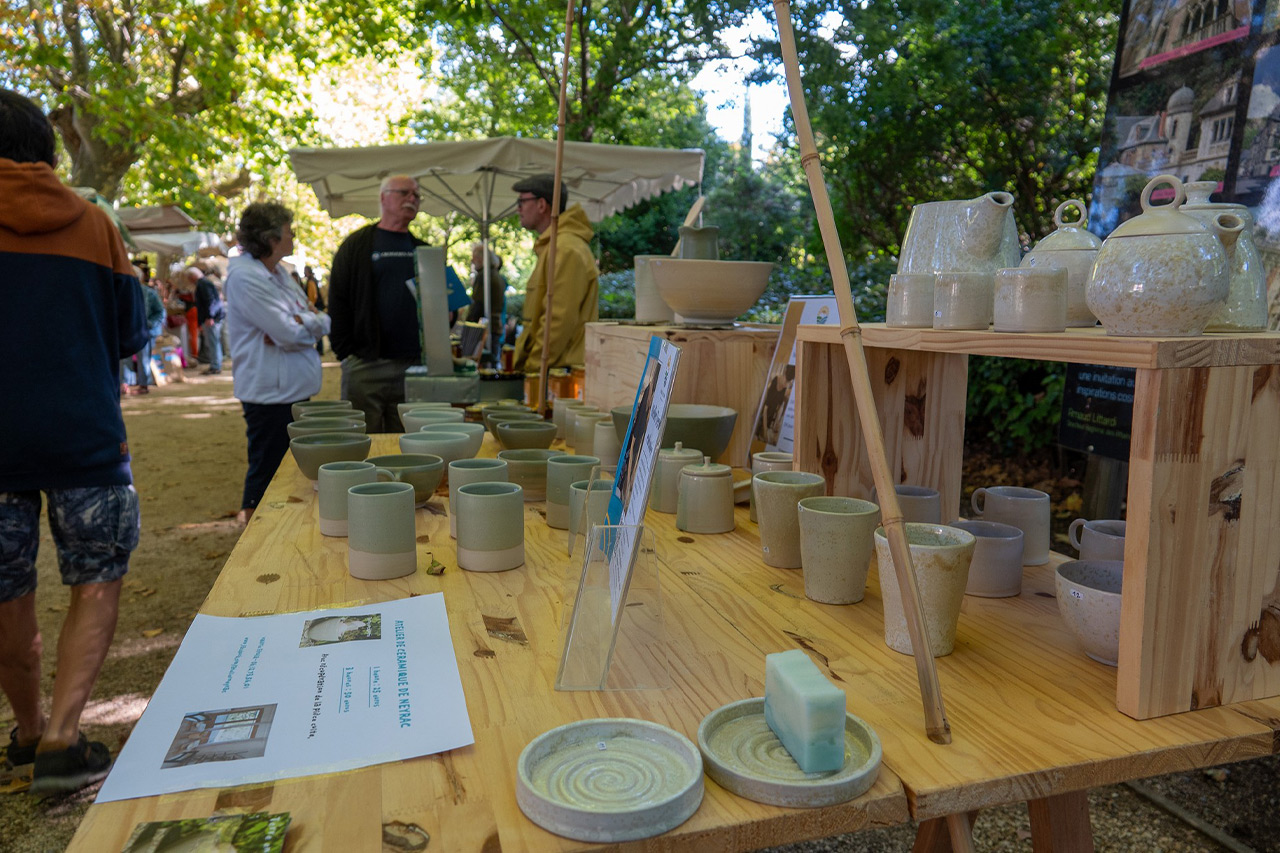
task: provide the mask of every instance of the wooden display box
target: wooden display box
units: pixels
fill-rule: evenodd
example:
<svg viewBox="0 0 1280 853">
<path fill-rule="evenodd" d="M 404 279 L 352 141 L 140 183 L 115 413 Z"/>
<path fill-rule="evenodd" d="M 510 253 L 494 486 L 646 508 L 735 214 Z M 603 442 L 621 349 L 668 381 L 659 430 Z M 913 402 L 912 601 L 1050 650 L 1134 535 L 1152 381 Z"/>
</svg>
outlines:
<svg viewBox="0 0 1280 853">
<path fill-rule="evenodd" d="M 741 325 L 731 329 L 693 329 L 676 326 L 624 325 L 602 322 L 587 324 L 584 400 L 606 411 L 616 406 L 634 404 L 651 337 L 659 336 L 682 349 L 671 402 L 719 405 L 736 409 L 738 415 L 730 445 L 719 461 L 739 467 L 748 467 L 755 416 L 778 337 L 778 325 Z"/>
<path fill-rule="evenodd" d="M 968 354 L 1135 367 L 1136 378 L 1127 502 L 1127 531 L 1117 691 L 1117 709 L 1137 719 L 1280 695 L 1280 503 L 1280 333 L 1209 335 L 1193 338 L 1116 338 L 1098 328 L 1055 334 L 1019 334 L 888 328 L 878 324 L 863 326 L 863 338 L 891 468 L 900 481 L 935 487 L 944 494 L 944 521 L 954 517 L 959 501 Z M 872 482 L 838 329 L 805 325 L 797 335 L 796 468 L 825 474 L 832 494 L 868 496 Z"/>
</svg>

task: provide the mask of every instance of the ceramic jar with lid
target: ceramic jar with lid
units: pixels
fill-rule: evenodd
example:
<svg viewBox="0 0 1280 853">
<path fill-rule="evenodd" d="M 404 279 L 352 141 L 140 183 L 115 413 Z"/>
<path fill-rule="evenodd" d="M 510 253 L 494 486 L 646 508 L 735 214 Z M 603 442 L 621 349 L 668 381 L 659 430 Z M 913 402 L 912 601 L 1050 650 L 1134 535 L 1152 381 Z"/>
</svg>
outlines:
<svg viewBox="0 0 1280 853">
<path fill-rule="evenodd" d="M 688 465 L 696 464 L 703 461 L 704 455 L 700 450 L 683 447 L 682 442 L 676 442 L 674 448 L 660 450 L 655 468 L 654 479 L 650 493 L 649 508 L 659 512 L 676 513 L 678 508 L 678 490 L 681 470 Z"/>
<path fill-rule="evenodd" d="M 1086 303 L 1086 288 L 1102 241 L 1086 229 L 1087 210 L 1083 202 L 1077 199 L 1070 199 L 1059 204 L 1054 214 L 1055 231 L 1046 236 L 1023 258 L 1020 267 L 1044 267 L 1067 270 L 1067 327 L 1093 327 L 1096 323 L 1096 318 Z M 1071 222 L 1064 222 L 1064 214 L 1073 209 L 1078 211 L 1079 218 Z"/>
<path fill-rule="evenodd" d="M 1199 335 L 1216 312 L 1226 303 L 1229 281 L 1226 255 L 1222 239 L 1234 239 L 1243 226 L 1237 215 L 1219 213 L 1209 225 L 1179 211 L 1186 198 L 1182 181 L 1171 175 L 1159 175 L 1147 184 L 1140 197 L 1143 213 L 1118 226 L 1103 243 L 1086 290 L 1086 302 L 1110 335 L 1187 337 Z M 1155 207 L 1151 202 L 1152 191 L 1163 184 L 1174 187 L 1173 202 Z"/>
<path fill-rule="evenodd" d="M 676 527 L 682 531 L 705 534 L 716 534 L 730 532 L 734 529 L 734 492 L 730 466 L 712 462 L 705 456 L 701 464 L 687 465 L 681 469 L 679 476 Z"/>
<path fill-rule="evenodd" d="M 1244 227 L 1234 245 L 1227 247 L 1229 274 L 1229 289 L 1226 305 L 1214 315 L 1205 330 L 1234 332 L 1257 331 L 1266 329 L 1268 318 L 1266 273 L 1254 237 L 1255 222 L 1247 207 L 1241 204 L 1211 202 L 1210 197 L 1219 185 L 1214 181 L 1199 181 L 1186 184 L 1187 202 L 1182 206 L 1182 211 L 1208 224 L 1220 213 L 1230 213 L 1240 217 Z"/>
</svg>

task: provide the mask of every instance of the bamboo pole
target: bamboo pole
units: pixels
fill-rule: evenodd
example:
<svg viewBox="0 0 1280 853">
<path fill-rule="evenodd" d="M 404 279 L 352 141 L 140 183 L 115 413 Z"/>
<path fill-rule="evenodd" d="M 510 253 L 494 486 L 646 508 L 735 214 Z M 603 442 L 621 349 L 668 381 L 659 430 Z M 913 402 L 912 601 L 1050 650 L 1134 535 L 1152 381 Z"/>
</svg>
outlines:
<svg viewBox="0 0 1280 853">
<path fill-rule="evenodd" d="M 914 655 L 924 708 L 926 733 L 933 742 L 948 744 L 951 738 L 933 658 L 927 642 L 925 617 L 919 602 L 919 592 L 903 520 L 886 454 L 883 435 L 877 413 L 859 327 L 854 310 L 847 270 L 809 120 L 802 84 L 788 0 L 774 0 L 789 95 L 804 167 L 811 191 L 836 294 L 842 328 L 840 332 L 849 365 L 856 403 L 882 513 L 882 522 L 890 548 L 903 600 L 903 606 Z"/>
<path fill-rule="evenodd" d="M 551 219 L 546 271 L 546 290 L 542 323 L 543 339 L 539 374 L 537 411 L 545 415 L 547 404 L 549 363 L 548 363 L 558 231 L 558 222 L 560 214 L 565 129 L 567 121 L 567 82 L 574 15 L 574 0 L 567 2 L 562 70 L 559 91 L 559 102 Z"/>
</svg>

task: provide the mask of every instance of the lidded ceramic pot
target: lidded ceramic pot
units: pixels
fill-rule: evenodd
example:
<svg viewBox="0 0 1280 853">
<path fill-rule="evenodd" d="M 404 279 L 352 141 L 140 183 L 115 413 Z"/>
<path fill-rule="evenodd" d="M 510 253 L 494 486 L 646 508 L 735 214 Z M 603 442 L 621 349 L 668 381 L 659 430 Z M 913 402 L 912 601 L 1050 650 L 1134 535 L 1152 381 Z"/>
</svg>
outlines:
<svg viewBox="0 0 1280 853">
<path fill-rule="evenodd" d="M 1020 267 L 1044 267 L 1067 270 L 1067 327 L 1093 327 L 1097 322 L 1086 301 L 1086 288 L 1102 241 L 1086 229 L 1087 209 L 1081 200 L 1069 199 L 1056 207 L 1053 221 L 1057 229 L 1041 240 L 1023 259 Z M 1078 220 L 1065 223 L 1064 214 L 1073 209 L 1079 212 Z"/>
<path fill-rule="evenodd" d="M 713 463 L 705 456 L 701 464 L 687 465 L 680 470 L 679 476 L 676 525 L 678 529 L 692 533 L 715 534 L 730 532 L 735 528 L 733 489 L 731 469 L 728 465 Z"/>
<path fill-rule="evenodd" d="M 1103 243 L 1086 290 L 1087 305 L 1110 335 L 1186 337 L 1199 335 L 1216 312 L 1226 303 L 1229 281 L 1224 240 L 1233 240 L 1244 225 L 1235 214 L 1218 214 L 1210 225 L 1179 211 L 1186 198 L 1182 181 L 1171 175 L 1159 175 L 1147 184 L 1140 197 L 1143 213 L 1118 226 Z M 1150 199 L 1154 189 L 1164 184 L 1174 187 L 1175 197 L 1169 205 L 1153 206 Z"/>
<path fill-rule="evenodd" d="M 674 448 L 660 450 L 650 493 L 649 508 L 659 512 L 676 513 L 678 509 L 678 490 L 681 470 L 686 466 L 696 464 L 703 461 L 704 455 L 699 449 L 685 448 L 681 442 L 676 442 Z"/>
<path fill-rule="evenodd" d="M 1234 245 L 1227 247 L 1229 273 L 1229 290 L 1226 305 L 1211 318 L 1205 330 L 1237 332 L 1264 330 L 1267 326 L 1268 318 L 1266 274 L 1254 237 L 1255 222 L 1247 207 L 1242 204 L 1210 202 L 1210 197 L 1219 185 L 1214 181 L 1198 181 L 1185 184 L 1187 199 L 1182 211 L 1208 224 L 1220 213 L 1230 213 L 1239 217 L 1243 224 L 1243 229 Z"/>
</svg>

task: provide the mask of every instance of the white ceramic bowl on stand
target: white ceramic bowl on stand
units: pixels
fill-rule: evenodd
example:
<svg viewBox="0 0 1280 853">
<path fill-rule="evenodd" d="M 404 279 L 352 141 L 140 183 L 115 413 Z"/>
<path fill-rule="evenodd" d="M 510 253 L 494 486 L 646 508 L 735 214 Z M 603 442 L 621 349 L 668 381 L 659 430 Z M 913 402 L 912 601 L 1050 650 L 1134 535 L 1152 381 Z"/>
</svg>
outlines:
<svg viewBox="0 0 1280 853">
<path fill-rule="evenodd" d="M 684 322 L 714 325 L 731 325 L 736 318 L 751 308 L 767 288 L 773 264 L 765 262 L 670 258 L 653 258 L 649 262 L 655 284 L 663 300 Z"/>
</svg>

